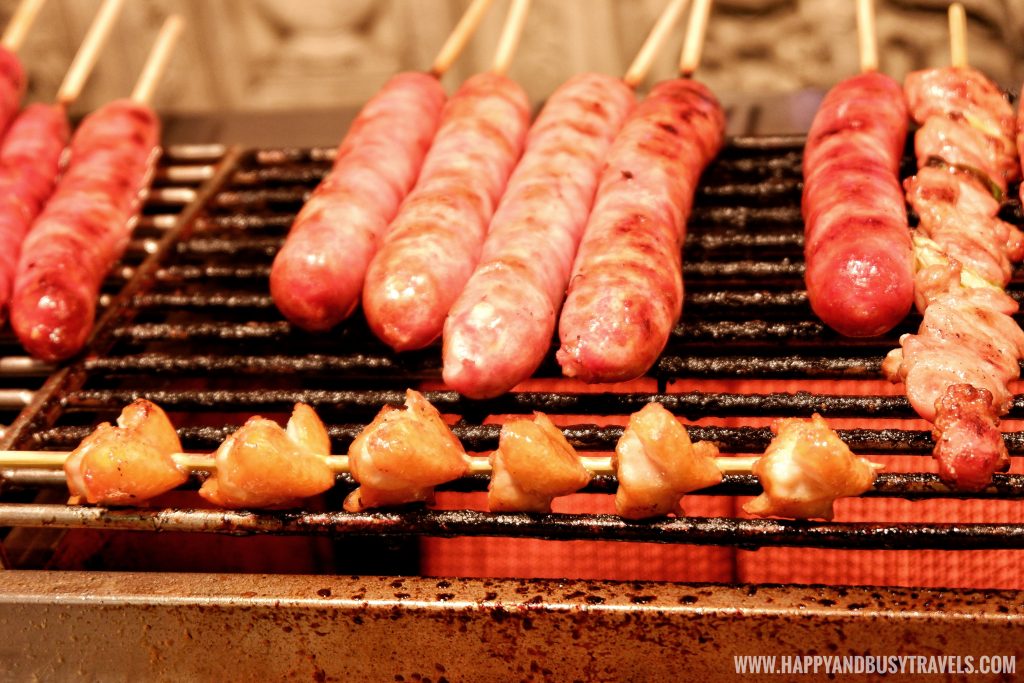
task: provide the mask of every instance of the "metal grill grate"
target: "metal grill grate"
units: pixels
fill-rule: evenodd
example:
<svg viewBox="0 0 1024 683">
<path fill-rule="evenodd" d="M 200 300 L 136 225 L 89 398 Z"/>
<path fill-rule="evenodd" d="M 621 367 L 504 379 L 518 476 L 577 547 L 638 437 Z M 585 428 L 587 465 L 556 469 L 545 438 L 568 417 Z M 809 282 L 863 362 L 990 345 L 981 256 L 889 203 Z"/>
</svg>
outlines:
<svg viewBox="0 0 1024 683">
<path fill-rule="evenodd" d="M 143 229 L 120 276 L 136 275 L 110 307 L 85 359 L 55 374 L 3 439 L 8 448 L 72 448 L 99 420 L 112 420 L 123 405 L 142 395 L 166 408 L 189 450 L 211 451 L 252 412 L 282 417 L 296 400 L 313 404 L 328 424 L 335 452 L 340 452 L 383 405 L 401 403 L 404 387 L 440 379 L 440 347 L 396 356 L 374 338 L 358 315 L 329 334 L 307 335 L 281 320 L 266 290 L 270 264 L 295 213 L 331 163 L 332 151 L 287 149 L 230 153 L 217 177 L 205 170 L 196 180 L 211 178 L 186 219 L 161 239 L 157 226 Z M 849 340 L 832 333 L 811 315 L 802 285 L 802 226 L 799 209 L 802 138 L 735 138 L 707 173 L 698 194 L 686 247 L 684 317 L 651 374 L 651 391 L 587 394 L 562 381 L 552 353 L 539 370 L 531 390 L 476 402 L 442 390 L 426 393 L 442 412 L 459 417 L 454 429 L 470 451 L 495 448 L 499 429 L 488 417 L 539 411 L 573 418 L 565 434 L 581 450 L 611 450 L 622 427 L 595 425 L 593 416 L 626 416 L 654 398 L 689 420 L 736 418 L 750 425 L 692 427 L 694 438 L 714 441 L 726 453 L 762 452 L 771 436 L 762 418 L 811 414 L 865 421 L 865 428 L 839 430 L 856 452 L 889 455 L 926 455 L 932 448 L 931 435 L 919 429 L 871 428 L 871 419 L 914 419 L 906 398 L 890 396 L 797 393 L 671 392 L 673 380 L 878 379 L 882 359 L 901 333 L 917 328 L 915 315 L 883 339 Z M 1024 524 L 923 525 L 686 518 L 639 524 L 601 515 L 492 515 L 487 513 L 405 510 L 359 515 L 340 513 L 225 513 L 190 509 L 118 511 L 50 505 L 0 504 L 0 526 L 187 530 L 232 533 L 516 536 L 720 544 L 744 547 L 820 545 L 845 548 L 1024 548 Z M 993 486 L 977 494 L 951 494 L 933 474 L 885 473 L 868 495 L 882 497 L 1016 499 L 1024 497 L 1024 474 L 997 475 Z M 26 470 L 4 473 L 9 488 L 60 485 L 54 473 Z M 729 476 L 708 495 L 748 495 L 758 492 L 753 476 Z M 155 191 L 147 210 L 149 224 L 172 224 L 159 210 L 167 194 L 185 200 L 188 193 Z M 1024 431 L 1005 434 L 1012 455 L 1024 454 Z M 447 488 L 462 491 L 482 490 L 487 481 L 472 477 Z M 612 492 L 615 481 L 598 477 L 589 491 Z M 1017 396 L 1009 418 L 1024 418 L 1024 397 Z M 1020 205 L 1010 204 L 1004 215 L 1021 224 Z M 354 483 L 343 475 L 334 494 L 349 491 Z"/>
</svg>

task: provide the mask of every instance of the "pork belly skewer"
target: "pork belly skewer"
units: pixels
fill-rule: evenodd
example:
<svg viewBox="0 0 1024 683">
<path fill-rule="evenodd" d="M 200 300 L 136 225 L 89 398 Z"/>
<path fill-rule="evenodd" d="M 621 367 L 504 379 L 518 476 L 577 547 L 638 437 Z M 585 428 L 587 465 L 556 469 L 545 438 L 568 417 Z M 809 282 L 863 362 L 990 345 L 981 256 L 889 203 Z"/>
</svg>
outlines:
<svg viewBox="0 0 1024 683">
<path fill-rule="evenodd" d="M 367 270 L 362 301 L 368 324 L 378 337 L 398 352 L 426 347 L 441 334 L 447 313 L 476 266 L 491 217 L 523 148 L 530 117 L 529 101 L 521 86 L 505 76 L 526 18 L 529 0 L 514 0 L 498 45 L 491 71 L 468 78 L 445 106 L 438 132 L 426 157 L 416 186 L 404 201 Z"/>
<path fill-rule="evenodd" d="M 590 382 L 626 381 L 643 375 L 655 362 L 680 316 L 683 296 L 681 249 L 699 175 L 723 145 L 725 120 L 721 106 L 707 88 L 693 79 L 684 77 L 657 84 L 631 114 L 610 147 L 593 206 L 573 266 L 569 289 L 559 322 L 560 348 L 556 355 L 564 375 Z M 699 0 L 691 12 L 681 71 L 687 77 L 696 67 L 711 1 Z"/>
<path fill-rule="evenodd" d="M 1008 183 L 1018 175 L 1014 141 L 1013 110 L 996 86 L 966 64 L 962 7 L 950 9 L 955 61 L 952 67 L 916 72 L 908 75 L 905 86 L 911 113 L 921 126 L 914 140 L 920 171 L 906 182 L 907 199 L 921 219 L 914 241 L 917 264 L 915 300 L 924 317 L 918 333 L 904 335 L 882 365 L 891 380 L 904 382 L 909 400 L 920 416 L 932 423 L 939 474 L 946 483 L 961 490 L 979 490 L 989 484 L 993 473 L 1009 467 L 1009 456 L 997 423 L 1013 401 L 1008 384 L 1019 377 L 1019 361 L 1024 355 L 1024 334 L 1012 317 L 1018 306 L 1002 289 L 1010 279 L 1011 262 L 1024 256 L 1024 234 L 996 217 Z"/>
<path fill-rule="evenodd" d="M 408 72 L 396 75 L 363 107 L 337 150 L 334 165 L 296 217 L 284 245 L 274 259 L 270 279 L 271 294 L 276 306 L 292 324 L 309 331 L 327 331 L 349 316 L 359 303 L 366 270 L 380 239 L 418 177 L 424 159 L 437 130 L 446 96 L 439 79 L 458 57 L 493 0 L 474 0 L 442 47 L 429 73 Z"/>
<path fill-rule="evenodd" d="M 802 206 L 805 228 L 806 287 L 810 304 L 818 318 L 843 335 L 858 337 L 874 336 L 888 331 L 906 316 L 913 302 L 913 253 L 899 171 L 907 132 L 907 110 L 900 84 L 878 71 L 872 0 L 858 0 L 858 31 L 860 38 L 861 73 L 835 86 L 823 100 L 808 133 L 803 162 L 804 188 Z"/>
<path fill-rule="evenodd" d="M 30 105 L 18 114 L 0 145 L 0 323 L 5 321 L 23 240 L 52 193 L 56 184 L 70 136 L 67 108 L 77 99 L 89 76 L 124 4 L 124 0 L 105 0 L 90 27 L 58 91 L 56 103 L 52 105 L 40 103 Z"/>
<path fill-rule="evenodd" d="M 65 360 L 79 352 L 91 333 L 99 290 L 104 278 L 126 249 L 142 199 L 159 153 L 160 124 L 157 114 L 148 104 L 184 24 L 179 16 L 172 16 L 165 23 L 130 99 L 111 102 L 87 116 L 72 137 L 68 165 L 52 196 L 23 243 L 10 306 L 11 324 L 22 345 L 34 356 L 47 361 Z"/>
<path fill-rule="evenodd" d="M 645 78 L 657 52 L 687 4 L 687 0 L 671 0 L 662 13 L 623 80 L 595 73 L 578 74 L 556 90 L 548 99 L 528 135 L 524 155 L 516 167 L 489 227 L 479 264 L 448 313 L 443 329 L 443 376 L 447 385 L 472 398 L 497 397 L 532 375 L 548 352 L 579 241 L 588 217 L 608 147 L 635 103 L 634 88 Z"/>
</svg>

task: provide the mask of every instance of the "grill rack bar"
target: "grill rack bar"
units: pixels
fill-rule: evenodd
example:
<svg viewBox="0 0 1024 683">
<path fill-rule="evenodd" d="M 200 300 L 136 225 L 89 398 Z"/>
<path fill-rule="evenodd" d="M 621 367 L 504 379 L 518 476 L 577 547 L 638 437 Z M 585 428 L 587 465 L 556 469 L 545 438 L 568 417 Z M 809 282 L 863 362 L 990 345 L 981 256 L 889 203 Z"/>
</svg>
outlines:
<svg viewBox="0 0 1024 683">
<path fill-rule="evenodd" d="M 433 510 L 377 511 L 370 513 L 323 512 L 246 512 L 215 510 L 166 509 L 162 510 L 117 509 L 49 504 L 9 504 L 0 506 L 0 526 L 201 532 L 240 535 L 250 534 L 403 537 L 426 535 L 437 537 L 494 536 L 556 540 L 624 541 L 702 545 L 730 545 L 745 549 L 768 547 L 827 547 L 841 549 L 891 549 L 912 550 L 937 549 L 977 550 L 992 549 L 1024 549 L 1024 524 L 945 524 L 817 523 L 786 520 L 684 517 L 634 522 L 610 515 L 499 513 Z"/>
</svg>

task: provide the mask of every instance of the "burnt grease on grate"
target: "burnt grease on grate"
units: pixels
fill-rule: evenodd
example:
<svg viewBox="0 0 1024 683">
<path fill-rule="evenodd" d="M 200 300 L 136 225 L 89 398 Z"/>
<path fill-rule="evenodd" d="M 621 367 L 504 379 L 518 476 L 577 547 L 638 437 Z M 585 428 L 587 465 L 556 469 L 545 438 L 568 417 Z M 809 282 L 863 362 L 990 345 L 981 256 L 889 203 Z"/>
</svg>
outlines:
<svg viewBox="0 0 1024 683">
<path fill-rule="evenodd" d="M 283 421 L 296 400 L 313 404 L 329 426 L 335 452 L 343 452 L 359 430 L 383 405 L 401 403 L 404 388 L 440 378 L 440 347 L 396 355 L 371 335 L 359 312 L 330 333 L 307 334 L 284 322 L 269 297 L 267 278 L 272 260 L 300 206 L 332 163 L 332 150 L 253 150 L 238 155 L 188 223 L 150 261 L 150 276 L 122 295 L 90 353 L 58 377 L 6 437 L 11 448 L 72 448 L 99 420 L 113 420 L 124 404 L 141 395 L 165 407 L 189 450 L 209 451 L 253 413 Z M 532 413 L 625 416 L 656 399 L 685 419 L 803 416 L 818 412 L 828 417 L 864 419 L 864 428 L 839 431 L 853 450 L 863 453 L 927 456 L 933 444 L 927 431 L 873 428 L 870 419 L 914 417 L 904 397 L 830 394 L 667 392 L 672 380 L 733 379 L 879 379 L 882 357 L 920 322 L 915 314 L 884 338 L 846 340 L 824 327 L 811 313 L 804 290 L 800 209 L 802 137 L 734 139 L 707 171 L 697 196 L 684 251 L 686 294 L 683 317 L 651 374 L 657 393 L 586 393 L 534 390 L 485 401 L 467 400 L 452 392 L 428 392 L 428 397 L 456 422 L 454 429 L 470 451 L 495 448 L 499 427 L 485 422 L 489 416 Z M 435 515 L 409 510 L 379 515 L 392 537 L 426 534 L 515 535 L 653 540 L 661 527 L 676 529 L 663 540 L 744 546 L 837 544 L 860 548 L 919 547 L 990 547 L 996 527 L 932 532 L 927 525 L 832 526 L 727 520 L 700 522 L 663 521 L 639 528 L 593 515 L 540 522 L 533 516 Z M 694 438 L 714 441 L 726 453 L 757 453 L 766 447 L 771 434 L 764 426 L 700 426 L 690 430 Z M 886 473 L 869 495 L 912 498 L 953 497 L 934 475 Z M 292 533 L 297 529 L 345 536 L 344 514 L 291 517 L 298 526 L 258 522 L 244 528 L 212 530 L 248 533 Z M 613 449 L 622 427 L 597 426 L 584 417 L 564 431 L 580 451 Z M 1018 499 L 1024 496 L 1024 476 L 1000 474 L 991 488 L 968 497 Z M 750 495 L 758 490 L 753 476 L 730 476 L 709 494 Z M 353 483 L 343 475 L 325 503 L 335 511 Z M 448 490 L 480 491 L 487 481 L 477 476 L 448 486 Z M 535 378 L 561 378 L 552 351 Z M 1011 453 L 1024 454 L 1024 431 L 1005 435 Z M 614 491 L 614 479 L 598 478 L 588 490 L 599 493 Z M 1023 529 L 1004 525 L 998 531 L 1020 546 Z M 1021 225 L 1020 204 L 1008 203 L 1003 216 Z M 1024 405 L 1018 396 L 1008 418 L 1024 417 Z M 88 514 L 89 525 L 103 527 L 106 517 Z M 153 524 L 150 515 L 133 527 L 143 529 Z M 1010 293 L 1021 298 L 1019 278 Z"/>
</svg>

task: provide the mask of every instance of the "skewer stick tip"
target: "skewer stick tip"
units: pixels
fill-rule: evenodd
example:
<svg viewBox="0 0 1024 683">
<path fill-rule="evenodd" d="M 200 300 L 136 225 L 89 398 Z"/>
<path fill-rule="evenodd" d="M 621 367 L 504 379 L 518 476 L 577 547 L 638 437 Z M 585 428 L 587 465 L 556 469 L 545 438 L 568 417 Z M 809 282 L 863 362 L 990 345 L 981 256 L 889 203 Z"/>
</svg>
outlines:
<svg viewBox="0 0 1024 683">
<path fill-rule="evenodd" d="M 67 107 L 79 97 L 94 68 L 124 5 L 124 0 L 105 0 L 90 26 L 57 92 L 56 100 L 58 104 Z"/>
<path fill-rule="evenodd" d="M 951 63 L 954 68 L 964 68 L 968 66 L 966 11 L 961 3 L 955 2 L 949 6 L 948 13 L 950 40 Z"/>
<path fill-rule="evenodd" d="M 629 87 L 636 88 L 648 75 L 657 55 L 688 5 L 690 0 L 671 0 L 662 11 L 634 59 L 625 73 L 623 80 Z"/>
<path fill-rule="evenodd" d="M 511 4 L 495 53 L 491 69 L 492 73 L 503 75 L 507 73 L 519 43 L 532 0 L 512 0 Z"/>
<path fill-rule="evenodd" d="M 874 0 L 857 0 L 857 20 L 859 55 L 861 72 L 866 73 L 877 71 L 879 66 L 876 24 L 874 6 Z"/>
<path fill-rule="evenodd" d="M 698 68 L 700 63 L 705 40 L 706 31 L 712 7 L 712 0 L 694 0 L 687 26 L 685 39 L 679 65 L 680 75 L 687 78 L 692 76 Z"/>
<path fill-rule="evenodd" d="M 131 95 L 131 99 L 136 102 L 149 105 L 157 87 L 164 74 L 178 39 L 184 28 L 185 22 L 182 16 L 176 14 L 168 17 L 163 25 Z"/>
<path fill-rule="evenodd" d="M 448 37 L 432 63 L 429 73 L 439 78 L 447 72 L 462 52 L 469 40 L 476 31 L 483 17 L 492 4 L 494 0 L 473 0 L 460 19 Z"/>
<path fill-rule="evenodd" d="M 21 48 L 28 33 L 44 4 L 46 0 L 22 0 L 15 11 L 0 40 L 0 45 L 11 52 L 16 52 Z"/>
</svg>

